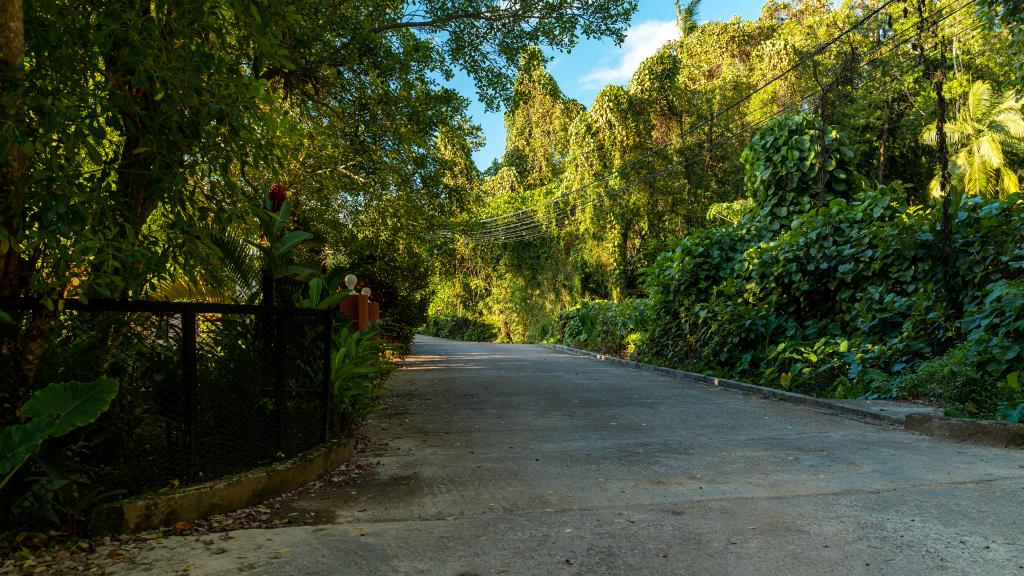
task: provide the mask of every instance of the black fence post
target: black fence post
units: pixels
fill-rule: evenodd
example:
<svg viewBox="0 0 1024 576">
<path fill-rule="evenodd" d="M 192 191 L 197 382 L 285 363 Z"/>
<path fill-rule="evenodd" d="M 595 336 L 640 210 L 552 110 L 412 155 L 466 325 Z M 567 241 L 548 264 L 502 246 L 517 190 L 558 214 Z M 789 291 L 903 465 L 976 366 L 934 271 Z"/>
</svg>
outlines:
<svg viewBox="0 0 1024 576">
<path fill-rule="evenodd" d="M 330 439 L 331 405 L 333 388 L 332 375 L 333 327 L 334 311 L 326 311 L 324 317 L 324 326 L 325 332 L 324 339 L 321 400 L 322 420 L 321 441 L 325 442 Z"/>
<path fill-rule="evenodd" d="M 271 268 L 264 268 L 262 276 L 262 294 L 261 305 L 265 329 L 263 347 L 263 356 L 264 378 L 270 378 L 270 389 L 273 406 L 273 421 L 271 427 L 273 455 L 284 453 L 285 425 L 285 407 L 286 397 L 281 355 L 283 348 L 281 340 L 281 326 L 279 310 L 277 303 L 275 278 Z M 268 388 L 264 381 L 264 389 Z"/>
<path fill-rule="evenodd" d="M 185 419 L 187 443 L 189 451 L 189 469 L 193 479 L 199 476 L 199 444 L 198 440 L 199 414 L 198 368 L 197 355 L 197 322 L 196 313 L 191 311 L 183 311 L 181 315 L 182 325 L 182 332 L 180 345 L 181 363 L 185 401 Z"/>
<path fill-rule="evenodd" d="M 287 455 L 285 448 L 286 429 L 285 431 L 287 397 L 283 366 L 283 354 L 285 350 L 282 340 L 281 310 L 275 306 L 269 310 L 271 322 L 271 355 L 274 403 L 274 414 L 275 446 L 278 453 Z"/>
</svg>

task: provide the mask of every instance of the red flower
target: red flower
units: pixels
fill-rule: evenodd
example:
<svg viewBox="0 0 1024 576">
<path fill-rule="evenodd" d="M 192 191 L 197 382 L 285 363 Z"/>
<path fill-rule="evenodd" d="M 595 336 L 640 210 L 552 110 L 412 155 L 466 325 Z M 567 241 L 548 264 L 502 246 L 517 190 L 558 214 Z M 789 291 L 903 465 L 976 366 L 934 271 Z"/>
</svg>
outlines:
<svg viewBox="0 0 1024 576">
<path fill-rule="evenodd" d="M 278 183 L 272 185 L 269 195 L 271 201 L 272 209 L 275 212 L 279 211 L 284 202 L 287 198 L 287 186 L 283 184 Z"/>
</svg>

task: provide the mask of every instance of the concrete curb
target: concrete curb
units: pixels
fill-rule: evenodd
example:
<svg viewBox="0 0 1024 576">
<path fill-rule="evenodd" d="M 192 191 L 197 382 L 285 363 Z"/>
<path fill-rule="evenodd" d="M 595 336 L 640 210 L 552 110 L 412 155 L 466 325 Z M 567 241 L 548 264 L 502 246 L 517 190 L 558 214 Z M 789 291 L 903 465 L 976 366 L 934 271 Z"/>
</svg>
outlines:
<svg viewBox="0 0 1024 576">
<path fill-rule="evenodd" d="M 657 373 L 680 379 L 690 380 L 707 385 L 735 390 L 773 399 L 781 400 L 828 410 L 848 415 L 869 419 L 900 426 L 904 424 L 903 417 L 880 413 L 796 393 L 690 372 L 637 362 L 557 344 L 540 344 L 545 348 L 577 355 L 588 356 L 604 361 L 643 371 Z"/>
<path fill-rule="evenodd" d="M 148 530 L 182 521 L 189 521 L 242 508 L 296 489 L 314 480 L 323 474 L 336 468 L 353 456 L 355 443 L 353 439 L 335 441 L 313 449 L 292 459 L 265 467 L 206 483 L 160 494 L 143 496 L 100 506 L 93 511 L 90 524 L 90 533 L 97 535 Z"/>
<path fill-rule="evenodd" d="M 908 413 L 904 415 L 887 414 L 848 405 L 838 401 L 817 398 L 791 392 L 689 372 L 637 362 L 557 344 L 540 344 L 545 348 L 572 354 L 585 356 L 639 370 L 662 374 L 675 378 L 688 380 L 711 386 L 726 388 L 774 399 L 782 400 L 827 410 L 842 414 L 900 426 L 911 432 L 957 441 L 1004 447 L 1024 448 L 1024 425 L 994 420 L 978 420 L 953 418 L 926 413 Z"/>
<path fill-rule="evenodd" d="M 1024 448 L 1024 425 L 1001 421 L 952 418 L 951 417 L 922 414 L 911 414 L 906 417 L 905 428 L 909 431 L 957 441 L 983 444 L 993 446 L 1015 448 Z"/>
</svg>

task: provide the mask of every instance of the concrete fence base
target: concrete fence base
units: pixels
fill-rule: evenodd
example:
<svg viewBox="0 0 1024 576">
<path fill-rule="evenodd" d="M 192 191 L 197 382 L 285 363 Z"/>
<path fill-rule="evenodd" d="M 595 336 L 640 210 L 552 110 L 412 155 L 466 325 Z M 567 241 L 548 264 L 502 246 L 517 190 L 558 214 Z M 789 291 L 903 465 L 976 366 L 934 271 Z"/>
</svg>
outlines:
<svg viewBox="0 0 1024 576">
<path fill-rule="evenodd" d="M 250 506 L 298 488 L 335 469 L 352 457 L 354 452 L 354 439 L 330 442 L 286 461 L 203 484 L 103 505 L 93 511 L 89 531 L 95 535 L 146 530 L 168 525 L 181 521 L 189 521 Z"/>
</svg>

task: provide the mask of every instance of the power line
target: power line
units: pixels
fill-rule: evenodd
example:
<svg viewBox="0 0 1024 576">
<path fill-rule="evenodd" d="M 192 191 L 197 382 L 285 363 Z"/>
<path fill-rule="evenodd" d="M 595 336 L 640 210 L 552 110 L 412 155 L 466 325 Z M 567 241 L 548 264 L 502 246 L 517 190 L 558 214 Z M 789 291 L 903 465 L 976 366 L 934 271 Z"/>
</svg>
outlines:
<svg viewBox="0 0 1024 576">
<path fill-rule="evenodd" d="M 801 58 L 795 63 L 754 90 L 730 104 L 725 108 L 716 112 L 707 119 L 700 122 L 679 137 L 683 138 L 734 109 L 795 70 L 811 61 L 830 47 L 860 27 L 890 5 L 899 0 L 886 0 L 884 2 L 838 35 L 820 45 L 810 53 Z M 596 184 L 607 180 L 617 173 L 667 148 L 671 143 L 667 143 L 621 166 L 599 178 L 573 190 L 568 191 L 530 207 L 517 210 L 512 212 L 478 221 L 478 223 L 486 223 L 511 218 L 535 209 L 539 206 L 553 203 L 565 197 L 582 191 Z"/>
<path fill-rule="evenodd" d="M 803 107 L 807 99 L 822 91 L 819 89 L 802 96 L 797 100 L 784 105 L 776 112 L 747 123 L 741 131 L 737 131 L 712 143 L 696 154 L 689 157 L 680 163 L 676 163 L 651 172 L 633 181 L 606 195 L 605 198 L 616 196 L 638 184 L 646 182 L 669 171 L 681 168 L 724 143 L 746 133 L 745 130 L 768 120 L 790 109 Z M 488 242 L 519 241 L 547 234 L 544 222 L 532 216 L 530 219 L 483 231 L 466 239 L 475 242 Z M 554 225 L 558 217 L 566 215 L 597 202 L 600 198 L 560 208 L 550 215 L 550 223 Z M 870 60 L 863 62 L 859 67 L 866 67 L 906 43 L 911 38 L 907 38 L 890 47 L 886 54 L 879 54 Z M 967 0 L 952 12 L 935 21 L 931 25 L 936 25 L 960 12 L 973 2 Z M 980 23 L 972 28 L 956 34 L 970 33 L 981 27 Z M 910 30 L 909 37 L 915 36 L 918 32 Z M 943 9 L 957 2 L 952 0 Z M 885 42 L 893 41 L 894 37 Z"/>
<path fill-rule="evenodd" d="M 500 227 L 489 229 L 466 238 L 475 242 L 506 239 L 518 240 L 528 233 L 542 230 L 548 222 L 543 221 L 535 216 L 524 220 L 504 224 Z M 740 129 L 712 143 L 697 154 L 707 154 L 712 148 L 716 149 L 724 142 L 746 133 L 746 131 L 775 116 L 792 109 L 799 109 L 806 105 L 806 100 L 822 90 L 818 89 L 803 95 L 795 101 L 788 102 L 773 114 L 766 115 L 757 120 L 749 121 Z M 687 165 L 698 158 L 694 155 L 677 164 L 648 173 L 637 180 L 626 184 L 622 189 L 609 193 L 606 197 L 615 196 L 634 186 L 641 181 L 647 181 L 655 176 Z M 860 64 L 859 68 L 865 68 L 907 43 L 905 38 L 883 52 L 884 43 L 874 49 L 878 54 Z M 557 218 L 573 211 L 593 204 L 600 199 L 594 201 L 562 207 L 545 218 L 553 224 L 557 222 Z M 935 20 L 933 26 L 965 9 L 971 2 L 967 1 L 954 10 Z M 899 37 L 887 38 L 887 43 L 894 43 Z M 941 9 L 955 4 L 957 0 L 952 0 Z M 968 30 L 957 34 L 973 32 L 975 30 Z M 915 36 L 915 32 L 911 30 L 909 36 Z"/>
<path fill-rule="evenodd" d="M 535 216 L 531 214 L 526 218 L 511 222 L 489 227 L 472 235 L 471 238 L 482 238 L 495 235 L 499 236 L 520 231 L 524 228 L 536 227 L 538 221 Z M 964 2 L 956 10 L 939 18 L 930 24 L 932 27 L 960 12 L 968 6 L 971 2 Z M 908 29 L 905 39 L 900 41 L 890 48 L 889 53 L 900 47 L 909 39 L 917 34 L 916 29 Z M 816 94 L 820 93 L 820 89 L 801 96 L 795 103 L 802 106 L 805 101 Z M 860 67 L 866 67 L 881 58 L 884 54 L 878 54 L 877 56 L 860 64 Z M 955 4 L 957 0 L 952 0 L 937 11 L 944 10 L 951 5 Z M 776 115 L 786 110 L 791 104 L 781 106 Z M 892 44 L 898 37 L 891 37 L 885 41 Z M 875 51 L 881 51 L 884 44 L 879 44 Z M 743 132 L 737 132 L 734 136 L 741 136 Z M 769 106 L 762 106 L 757 110 L 761 110 Z M 570 205 L 569 209 L 574 208 Z M 554 216 L 558 215 L 557 211 Z"/>
<path fill-rule="evenodd" d="M 523 234 L 543 227 L 545 223 L 532 216 L 530 218 L 489 228 L 467 238 L 474 241 L 482 241 L 505 238 L 516 239 L 520 238 Z M 757 121 L 748 122 L 744 129 L 755 126 L 761 121 L 772 117 L 794 107 L 798 108 L 805 105 L 806 100 L 820 92 L 820 88 L 802 96 L 794 102 L 787 103 L 780 107 L 775 113 L 764 116 Z M 579 206 L 573 205 L 559 209 L 550 215 L 550 220 L 553 224 L 558 217 L 594 202 L 588 202 Z M 960 7 L 931 23 L 934 26 L 958 13 L 968 6 L 971 2 L 963 2 Z M 737 131 L 730 136 L 720 139 L 700 152 L 705 154 L 709 149 L 738 136 L 746 134 L 742 131 Z M 673 168 L 679 168 L 695 160 L 695 156 L 687 159 L 682 164 L 655 171 L 658 175 Z M 886 55 L 880 53 L 873 58 L 860 64 L 860 67 L 866 67 Z M 886 53 L 890 53 L 904 44 L 908 40 L 904 39 L 893 45 Z M 888 38 L 885 43 L 894 43 L 899 37 Z M 622 188 L 626 190 L 637 183 L 633 181 Z M 954 0 L 941 8 L 943 10 L 958 1 Z M 908 36 L 912 37 L 916 34 L 916 30 L 910 29 Z M 879 44 L 875 51 L 880 52 L 885 44 Z M 651 174 L 641 177 L 642 181 L 648 181 Z M 612 197 L 623 190 L 607 195 Z"/>
</svg>

